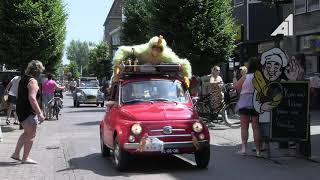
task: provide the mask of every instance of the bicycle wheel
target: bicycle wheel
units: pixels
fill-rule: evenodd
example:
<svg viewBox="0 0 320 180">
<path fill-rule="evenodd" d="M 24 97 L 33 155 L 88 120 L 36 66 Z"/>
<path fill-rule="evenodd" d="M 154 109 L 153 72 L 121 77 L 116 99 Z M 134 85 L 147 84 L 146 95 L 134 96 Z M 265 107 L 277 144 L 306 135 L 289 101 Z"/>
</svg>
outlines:
<svg viewBox="0 0 320 180">
<path fill-rule="evenodd" d="M 59 109 L 58 105 L 56 105 L 55 110 L 55 115 L 57 120 L 59 120 Z"/>
<path fill-rule="evenodd" d="M 227 127 L 236 128 L 240 127 L 240 115 L 237 114 L 235 110 L 237 102 L 233 101 L 225 105 L 221 111 L 220 110 L 220 115 L 221 113 L 223 121 Z"/>
</svg>

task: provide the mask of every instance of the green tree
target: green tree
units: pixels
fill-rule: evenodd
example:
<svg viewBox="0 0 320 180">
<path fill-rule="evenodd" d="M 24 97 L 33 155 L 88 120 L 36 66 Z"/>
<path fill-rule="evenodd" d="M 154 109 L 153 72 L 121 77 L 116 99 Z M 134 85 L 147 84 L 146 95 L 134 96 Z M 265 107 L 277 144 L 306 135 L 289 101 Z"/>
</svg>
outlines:
<svg viewBox="0 0 320 180">
<path fill-rule="evenodd" d="M 192 65 L 194 73 L 201 75 L 210 72 L 210 67 L 214 64 L 220 64 L 226 62 L 231 55 L 235 46 L 235 42 L 236 30 L 232 16 L 231 0 L 142 0 L 126 0 L 124 4 L 126 20 L 123 24 L 123 39 L 125 44 L 137 44 L 146 42 L 151 37 L 162 34 L 169 45 L 179 56 L 188 58 Z"/>
<path fill-rule="evenodd" d="M 111 71 L 112 64 L 110 56 L 110 49 L 107 43 L 105 42 L 100 42 L 96 47 L 91 50 L 89 54 L 89 62 L 86 67 L 86 70 L 89 75 L 93 74 L 94 75 L 98 77 L 100 79 L 105 77 L 109 80 L 112 74 L 112 69 Z"/>
<path fill-rule="evenodd" d="M 148 2 L 149 1 L 143 0 L 124 0 L 123 4 L 124 10 L 125 21 L 122 24 L 122 36 L 121 40 L 123 44 L 130 45 L 145 43 L 148 39 L 147 35 L 149 28 L 148 19 L 149 13 L 147 8 Z"/>
<path fill-rule="evenodd" d="M 29 61 L 33 59 L 37 59 L 42 61 L 48 71 L 54 72 L 61 62 L 64 46 L 63 41 L 64 43 L 66 32 L 66 23 L 67 15 L 62 0 L 0 0 L 0 58 L 1 62 L 6 63 L 11 68 L 17 68 L 23 71 Z"/>
<path fill-rule="evenodd" d="M 169 44 L 178 55 L 188 58 L 191 62 L 193 68 L 193 72 L 200 75 L 210 73 L 210 67 L 214 64 L 219 64 L 227 61 L 231 55 L 235 46 L 234 41 L 236 33 L 234 26 L 234 22 L 232 17 L 231 0 L 159 0 L 149 0 L 150 4 L 147 6 L 150 14 L 150 19 L 149 23 L 150 27 L 149 35 L 155 35 L 162 34 Z"/>
<path fill-rule="evenodd" d="M 66 66 L 64 69 L 65 74 L 70 74 L 70 78 L 76 78 L 80 77 L 80 74 L 78 70 L 78 66 L 76 62 L 74 61 L 69 61 L 71 62 L 67 65 Z"/>
<path fill-rule="evenodd" d="M 89 54 L 90 52 L 89 47 L 89 43 L 85 42 L 87 41 L 81 42 L 80 40 L 74 41 L 76 40 L 72 40 L 66 50 L 67 58 L 70 62 L 76 62 L 78 65 L 80 69 L 79 70 L 80 72 L 89 61 Z"/>
</svg>

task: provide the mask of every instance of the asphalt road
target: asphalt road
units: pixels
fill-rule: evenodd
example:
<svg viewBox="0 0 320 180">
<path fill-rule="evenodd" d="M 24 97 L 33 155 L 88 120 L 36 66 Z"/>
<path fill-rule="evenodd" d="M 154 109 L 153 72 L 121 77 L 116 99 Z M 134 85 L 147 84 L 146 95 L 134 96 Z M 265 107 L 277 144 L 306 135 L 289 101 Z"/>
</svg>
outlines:
<svg viewBox="0 0 320 180">
<path fill-rule="evenodd" d="M 239 149 L 240 135 L 240 130 L 227 128 L 221 125 L 216 127 L 211 132 L 211 159 L 208 169 L 204 170 L 197 169 L 192 155 L 157 157 L 136 157 L 131 161 L 131 165 L 128 171 L 120 173 L 113 168 L 111 159 L 102 158 L 100 151 L 99 138 L 99 122 L 103 118 L 105 109 L 91 105 L 86 106 L 82 105 L 78 108 L 72 107 L 72 100 L 71 96 L 65 96 L 64 101 L 64 108 L 60 120 L 54 122 L 50 122 L 45 132 L 40 132 L 46 136 L 50 137 L 54 136 L 59 138 L 56 143 L 62 150 L 66 165 L 61 168 L 56 169 L 54 173 L 67 173 L 73 175 L 67 178 L 83 180 L 114 179 L 144 179 L 148 180 L 153 179 L 163 179 L 192 180 L 197 179 L 201 180 L 210 179 L 222 180 L 243 179 L 248 180 L 281 179 L 302 180 L 300 179 L 317 180 L 320 178 L 319 173 L 320 165 L 316 163 L 302 159 L 298 159 L 290 157 L 282 158 L 275 158 L 271 161 L 264 158 L 257 158 L 253 155 L 241 156 L 235 153 Z"/>
</svg>

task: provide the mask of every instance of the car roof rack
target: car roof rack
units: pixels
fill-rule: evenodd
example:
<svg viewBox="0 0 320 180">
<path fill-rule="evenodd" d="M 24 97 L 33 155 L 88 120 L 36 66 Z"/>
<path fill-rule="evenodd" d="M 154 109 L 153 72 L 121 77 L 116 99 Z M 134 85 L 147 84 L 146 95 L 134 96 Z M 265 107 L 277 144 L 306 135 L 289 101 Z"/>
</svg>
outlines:
<svg viewBox="0 0 320 180">
<path fill-rule="evenodd" d="M 169 64 L 149 65 L 128 65 L 122 64 L 122 71 L 120 74 L 120 79 L 126 79 L 136 77 L 154 76 L 171 77 L 180 78 L 182 77 L 181 72 L 182 74 L 182 70 L 181 65 L 177 64 Z"/>
</svg>

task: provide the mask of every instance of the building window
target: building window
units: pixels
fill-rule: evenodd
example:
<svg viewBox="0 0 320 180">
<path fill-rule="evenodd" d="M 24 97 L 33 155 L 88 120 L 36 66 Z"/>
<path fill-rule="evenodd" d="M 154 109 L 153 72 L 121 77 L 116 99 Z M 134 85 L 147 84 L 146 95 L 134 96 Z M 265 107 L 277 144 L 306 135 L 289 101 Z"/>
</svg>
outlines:
<svg viewBox="0 0 320 180">
<path fill-rule="evenodd" d="M 120 45 L 120 36 L 116 34 L 112 36 L 112 45 L 116 46 Z"/>
<path fill-rule="evenodd" d="M 295 14 L 301 14 L 306 12 L 306 0 L 294 0 L 294 4 Z"/>
<path fill-rule="evenodd" d="M 243 5 L 244 4 L 244 0 L 234 0 L 234 6 Z"/>
<path fill-rule="evenodd" d="M 318 10 L 320 9 L 320 1 L 318 0 L 308 0 L 307 7 L 308 12 Z"/>
<path fill-rule="evenodd" d="M 121 12 L 122 16 L 122 22 L 125 22 L 127 18 L 126 17 L 124 14 L 124 8 L 122 6 L 122 14 Z"/>
</svg>

